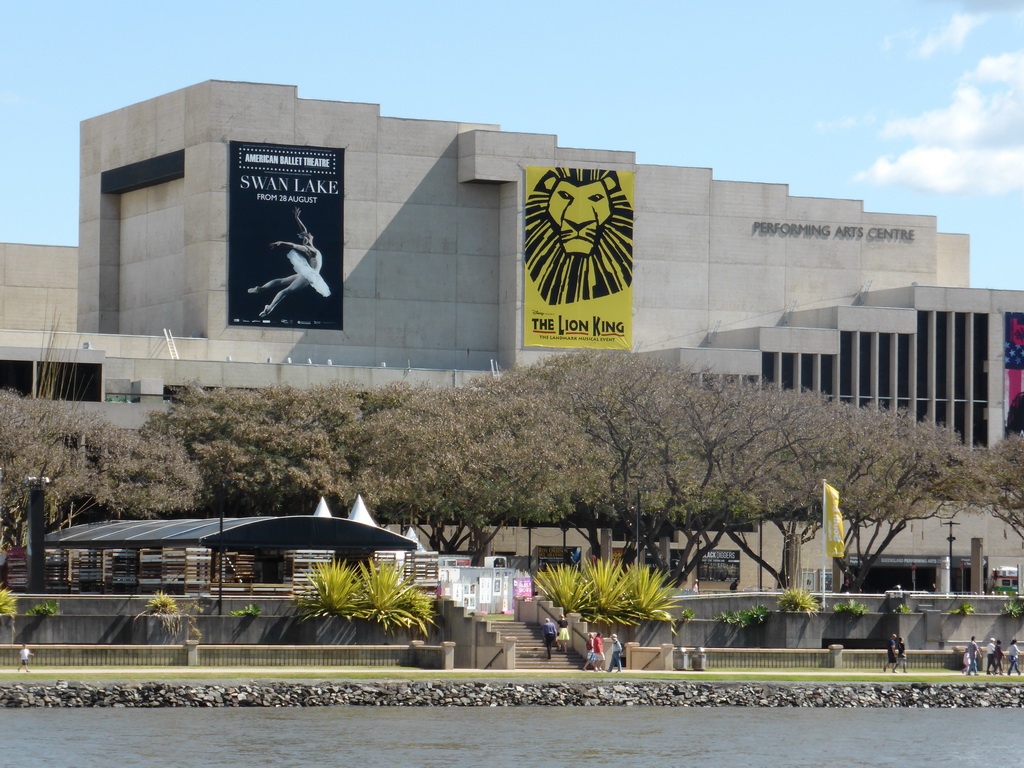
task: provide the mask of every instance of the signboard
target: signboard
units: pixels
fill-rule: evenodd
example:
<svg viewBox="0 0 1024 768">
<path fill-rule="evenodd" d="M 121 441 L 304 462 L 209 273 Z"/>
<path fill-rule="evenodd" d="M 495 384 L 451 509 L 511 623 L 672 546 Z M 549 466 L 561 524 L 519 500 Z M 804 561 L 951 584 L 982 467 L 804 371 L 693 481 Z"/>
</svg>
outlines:
<svg viewBox="0 0 1024 768">
<path fill-rule="evenodd" d="M 579 566 L 582 553 L 581 547 L 559 546 L 538 546 L 536 549 L 537 554 L 538 570 L 541 570 L 558 565 L 566 565 Z"/>
<path fill-rule="evenodd" d="M 230 142 L 229 169 L 227 309 L 229 325 L 304 330 L 340 330 L 342 326 L 343 250 L 343 149 Z"/>
<path fill-rule="evenodd" d="M 515 599 L 532 597 L 533 593 L 533 585 L 532 578 L 528 577 L 518 577 L 513 580 L 513 595 Z"/>
<path fill-rule="evenodd" d="M 633 172 L 549 167 L 527 167 L 526 174 L 524 261 L 524 345 L 561 348 L 632 349 L 633 224 L 634 176 Z"/>
<path fill-rule="evenodd" d="M 1005 313 L 1004 366 L 1004 395 L 1005 431 L 1007 436 L 1014 434 L 1024 434 L 1024 313 Z"/>
</svg>

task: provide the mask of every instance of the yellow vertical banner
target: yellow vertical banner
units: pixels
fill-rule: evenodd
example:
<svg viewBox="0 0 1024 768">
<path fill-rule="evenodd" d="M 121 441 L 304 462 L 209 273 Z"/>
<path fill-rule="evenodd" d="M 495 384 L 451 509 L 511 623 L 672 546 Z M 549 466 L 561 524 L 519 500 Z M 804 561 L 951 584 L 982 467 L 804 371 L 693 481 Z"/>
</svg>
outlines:
<svg viewBox="0 0 1024 768">
<path fill-rule="evenodd" d="M 830 557 L 842 557 L 845 551 L 844 538 L 844 523 L 839 504 L 839 492 L 834 488 L 825 482 L 824 487 L 825 508 L 824 512 L 826 545 L 826 554 Z"/>
<path fill-rule="evenodd" d="M 632 349 L 632 307 L 634 172 L 540 167 L 526 168 L 525 239 L 524 345 L 564 348 Z"/>
</svg>

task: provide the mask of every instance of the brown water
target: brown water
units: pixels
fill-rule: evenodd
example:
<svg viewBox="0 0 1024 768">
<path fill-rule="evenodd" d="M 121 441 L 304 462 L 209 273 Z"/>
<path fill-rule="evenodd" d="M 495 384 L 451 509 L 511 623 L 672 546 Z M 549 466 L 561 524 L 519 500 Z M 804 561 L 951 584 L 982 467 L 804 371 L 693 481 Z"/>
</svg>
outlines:
<svg viewBox="0 0 1024 768">
<path fill-rule="evenodd" d="M 662 767 L 688 766 L 882 767 L 923 768 L 955 762 L 958 766 L 1005 768 L 1024 764 L 1016 733 L 1024 716 L 1020 710 L 999 710 L 664 708 L 349 708 L 314 709 L 176 709 L 0 710 L 1 767 L 34 766 L 120 766 L 166 768 L 207 765 L 229 768 L 240 766 L 353 766 L 357 768 L 454 767 L 518 768 L 567 766 Z"/>
</svg>

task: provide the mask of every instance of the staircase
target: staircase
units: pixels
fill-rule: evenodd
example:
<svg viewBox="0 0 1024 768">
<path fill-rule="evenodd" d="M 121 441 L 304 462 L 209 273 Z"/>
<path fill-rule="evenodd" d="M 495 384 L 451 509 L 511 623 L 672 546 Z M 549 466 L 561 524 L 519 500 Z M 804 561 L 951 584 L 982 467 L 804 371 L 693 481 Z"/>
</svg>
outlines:
<svg viewBox="0 0 1024 768">
<path fill-rule="evenodd" d="M 553 647 L 551 660 L 547 658 L 540 625 L 517 621 L 501 620 L 489 622 L 489 628 L 503 636 L 516 638 L 516 651 L 515 666 L 517 670 L 531 669 L 542 670 L 580 670 L 585 661 L 580 655 L 571 649 L 563 653 Z"/>
</svg>

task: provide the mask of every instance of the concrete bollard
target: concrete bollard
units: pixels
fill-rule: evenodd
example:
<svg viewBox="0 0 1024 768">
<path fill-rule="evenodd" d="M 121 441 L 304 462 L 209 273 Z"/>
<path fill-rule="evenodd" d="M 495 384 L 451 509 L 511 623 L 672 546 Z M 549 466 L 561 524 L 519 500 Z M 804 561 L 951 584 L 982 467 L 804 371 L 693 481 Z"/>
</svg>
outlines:
<svg viewBox="0 0 1024 768">
<path fill-rule="evenodd" d="M 442 669 L 446 670 L 450 670 L 454 669 L 455 649 L 457 643 L 450 641 L 441 642 L 442 652 Z"/>
<path fill-rule="evenodd" d="M 185 640 L 184 645 L 186 652 L 186 666 L 193 667 L 199 666 L 199 641 L 195 640 Z"/>
<path fill-rule="evenodd" d="M 828 646 L 831 656 L 831 665 L 833 669 L 844 669 L 843 654 L 844 646 L 836 644 Z"/>
</svg>

